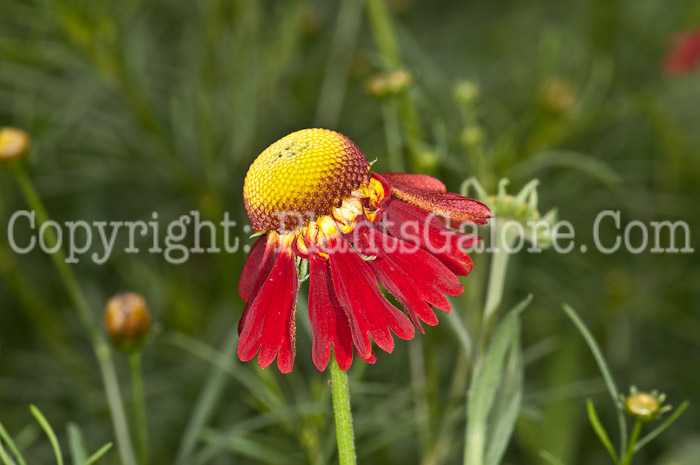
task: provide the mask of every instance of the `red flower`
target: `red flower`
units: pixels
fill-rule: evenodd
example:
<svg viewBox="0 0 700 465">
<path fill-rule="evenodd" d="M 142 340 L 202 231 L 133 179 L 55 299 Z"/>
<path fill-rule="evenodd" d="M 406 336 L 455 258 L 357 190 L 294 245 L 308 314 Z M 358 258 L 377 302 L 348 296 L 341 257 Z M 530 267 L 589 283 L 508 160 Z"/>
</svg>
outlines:
<svg viewBox="0 0 700 465">
<path fill-rule="evenodd" d="M 680 33 L 672 37 L 672 47 L 665 59 L 664 64 L 664 69 L 667 74 L 673 76 L 677 76 L 687 74 L 696 69 L 700 63 L 700 28 L 691 30 Z"/>
<path fill-rule="evenodd" d="M 481 240 L 473 235 L 456 232 L 448 227 L 450 221 L 483 224 L 490 216 L 490 210 L 480 202 L 447 192 L 442 182 L 429 176 L 393 173 L 373 174 L 364 156 L 351 140 L 331 130 L 309 129 L 291 134 L 273 144 L 258 157 L 249 170 L 244 185 L 245 206 L 254 229 L 265 234 L 253 246 L 240 280 L 239 293 L 247 304 L 239 324 L 238 358 L 247 362 L 258 354 L 258 363 L 264 369 L 276 359 L 281 373 L 292 371 L 295 353 L 295 305 L 298 288 L 298 263 L 308 259 L 309 283 L 309 315 L 313 339 L 312 360 L 319 372 L 326 368 L 332 349 L 341 370 L 350 368 L 354 352 L 370 364 L 376 361 L 371 342 L 389 353 L 394 349 L 393 334 L 404 340 L 413 338 L 416 326 L 423 333 L 422 323 L 435 326 L 438 322 L 431 306 L 449 313 L 450 305 L 445 295 L 460 295 L 464 290 L 457 276 L 468 274 L 474 266 L 464 250 Z M 406 313 L 393 306 L 382 294 L 380 285 L 396 297 Z"/>
</svg>

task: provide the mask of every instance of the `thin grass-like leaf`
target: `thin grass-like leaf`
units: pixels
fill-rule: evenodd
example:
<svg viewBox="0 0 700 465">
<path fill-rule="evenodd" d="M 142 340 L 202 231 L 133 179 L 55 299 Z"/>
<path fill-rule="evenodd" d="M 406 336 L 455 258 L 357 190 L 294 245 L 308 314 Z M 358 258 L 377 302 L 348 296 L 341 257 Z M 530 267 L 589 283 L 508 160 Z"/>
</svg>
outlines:
<svg viewBox="0 0 700 465">
<path fill-rule="evenodd" d="M 689 405 L 689 401 L 686 400 L 670 415 L 656 428 L 639 440 L 634 447 L 634 452 L 637 452 L 643 447 L 660 434 L 666 429 L 686 410 Z"/>
<path fill-rule="evenodd" d="M 79 427 L 73 423 L 69 423 L 67 427 L 70 452 L 73 465 L 83 465 L 87 458 L 87 453 L 83 435 Z"/>
<path fill-rule="evenodd" d="M 0 459 L 2 459 L 3 465 L 16 465 L 14 461 L 8 456 L 2 444 L 2 441 L 0 441 Z"/>
<path fill-rule="evenodd" d="M 184 465 L 189 460 L 202 430 L 206 425 L 215 408 L 224 388 L 226 379 L 226 372 L 232 369 L 235 357 L 238 338 L 237 329 L 233 328 L 226 337 L 220 355 L 220 359 L 213 367 L 205 383 L 194 407 L 182 438 L 175 463 Z"/>
<path fill-rule="evenodd" d="M 82 465 L 91 465 L 95 463 L 107 453 L 113 446 L 112 442 L 106 444 L 88 458 Z"/>
<path fill-rule="evenodd" d="M 61 451 L 60 446 L 54 431 L 47 420 L 38 408 L 34 405 L 30 405 L 30 410 L 32 414 L 36 419 L 48 437 L 54 451 L 56 459 L 58 465 L 63 465 L 63 460 Z"/>
<path fill-rule="evenodd" d="M 26 465 L 26 463 L 16 444 L 2 424 L 0 422 L 0 446 L 2 445 L 2 441 L 4 440 L 19 465 Z M 14 461 L 11 462 L 14 464 Z"/>
<path fill-rule="evenodd" d="M 490 439 L 486 451 L 486 465 L 497 465 L 501 463 L 517 420 L 519 414 L 523 396 L 524 370 L 520 341 L 519 332 L 516 332 L 515 337 L 510 347 L 506 362 L 501 389 L 493 409 Z"/>
<path fill-rule="evenodd" d="M 545 450 L 540 450 L 538 455 L 541 458 L 551 465 L 565 465 L 564 462 L 559 459 L 555 456 L 549 452 Z"/>
<path fill-rule="evenodd" d="M 574 309 L 567 304 L 563 304 L 563 308 L 567 315 L 576 326 L 588 345 L 596 361 L 604 379 L 614 406 L 616 411 L 620 436 L 620 455 L 625 456 L 627 437 L 627 426 L 623 412 L 619 405 L 618 396 L 620 391 L 618 390 L 606 361 L 595 339 L 585 324 L 580 318 Z"/>
<path fill-rule="evenodd" d="M 480 465 L 485 463 L 485 448 L 492 438 L 488 430 L 488 422 L 498 388 L 501 384 L 503 375 L 503 369 L 508 351 L 514 342 L 518 340 L 519 326 L 519 315 L 533 299 L 530 294 L 507 314 L 495 331 L 486 356 L 474 375 L 468 394 L 467 413 L 467 427 L 465 440 L 464 465 Z"/>
<path fill-rule="evenodd" d="M 616 464 L 618 461 L 618 457 L 606 431 L 600 421 L 596 411 L 594 405 L 589 398 L 587 401 L 587 410 L 590 423 L 596 434 Z"/>
</svg>

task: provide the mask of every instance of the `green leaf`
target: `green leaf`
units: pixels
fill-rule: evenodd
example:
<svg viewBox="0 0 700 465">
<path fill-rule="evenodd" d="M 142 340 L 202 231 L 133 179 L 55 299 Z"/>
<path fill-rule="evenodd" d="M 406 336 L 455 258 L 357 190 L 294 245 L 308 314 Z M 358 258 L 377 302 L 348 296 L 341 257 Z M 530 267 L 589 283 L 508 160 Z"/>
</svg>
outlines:
<svg viewBox="0 0 700 465">
<path fill-rule="evenodd" d="M 0 422 L 0 438 L 6 442 L 9 448 L 16 460 L 19 465 L 26 465 L 26 463 L 15 443 L 7 431 Z M 8 461 L 13 464 L 15 464 L 13 460 L 8 458 Z M 2 447 L 2 442 L 0 439 L 0 447 Z"/>
<path fill-rule="evenodd" d="M 58 441 L 55 433 L 49 423 L 39 409 L 35 405 L 30 405 L 30 410 L 32 414 L 36 419 L 48 437 L 51 443 L 56 459 L 58 465 L 63 465 L 63 460 L 62 455 Z"/>
<path fill-rule="evenodd" d="M 486 456 L 488 465 L 499 465 L 505 452 L 519 414 L 523 396 L 524 382 L 524 367 L 520 345 L 520 336 L 516 333 L 508 354 L 501 390 L 494 406 L 492 417 L 491 434 L 491 439 L 488 444 Z"/>
<path fill-rule="evenodd" d="M 539 457 L 541 458 L 551 465 L 564 465 L 564 462 L 563 462 L 555 456 L 549 452 L 545 450 L 540 450 L 539 453 Z"/>
<path fill-rule="evenodd" d="M 601 350 L 592 334 L 573 308 L 564 303 L 563 308 L 567 315 L 576 326 L 588 345 L 597 363 L 603 377 L 617 414 L 618 424 L 620 435 L 620 455 L 625 456 L 627 437 L 627 426 L 625 420 L 624 413 L 620 407 L 618 398 L 619 392 Z"/>
<path fill-rule="evenodd" d="M 79 427 L 73 423 L 69 423 L 67 426 L 69 446 L 72 462 L 75 465 L 83 465 L 87 458 L 87 453 L 83 436 Z"/>
<path fill-rule="evenodd" d="M 493 441 L 498 440 L 499 444 L 490 447 L 489 455 L 492 459 L 497 457 L 505 447 L 501 443 L 508 440 L 513 427 L 506 424 L 498 425 L 499 429 L 507 433 L 507 438 L 495 438 L 494 431 L 489 431 L 489 419 L 497 393 L 503 394 L 509 390 L 514 391 L 518 376 L 511 377 L 510 385 L 505 385 L 503 373 L 507 355 L 513 346 L 519 351 L 519 315 L 533 299 L 530 295 L 513 308 L 505 317 L 495 331 L 487 353 L 481 365 L 477 368 L 468 393 L 467 416 L 467 426 L 465 442 L 464 465 L 479 465 L 484 464 L 486 445 Z M 515 406 L 505 406 L 504 410 L 512 410 Z M 518 400 L 516 413 L 520 404 Z M 504 388 L 499 389 L 503 384 Z"/>
<path fill-rule="evenodd" d="M 606 431 L 601 423 L 595 410 L 594 404 L 589 398 L 587 401 L 587 406 L 588 416 L 590 423 L 601 442 L 609 453 L 614 462 L 618 463 L 618 457 Z"/>
<path fill-rule="evenodd" d="M 16 465 L 14 461 L 8 456 L 2 444 L 2 441 L 0 441 L 0 459 L 2 459 L 3 464 L 6 465 Z"/>
<path fill-rule="evenodd" d="M 634 447 L 634 452 L 637 452 L 643 447 L 660 434 L 666 429 L 686 410 L 689 405 L 689 401 L 686 400 L 663 422 L 660 425 L 638 441 Z"/>
<path fill-rule="evenodd" d="M 96 462 L 103 456 L 112 448 L 113 444 L 111 442 L 106 444 L 88 458 L 82 465 L 91 465 Z"/>
</svg>

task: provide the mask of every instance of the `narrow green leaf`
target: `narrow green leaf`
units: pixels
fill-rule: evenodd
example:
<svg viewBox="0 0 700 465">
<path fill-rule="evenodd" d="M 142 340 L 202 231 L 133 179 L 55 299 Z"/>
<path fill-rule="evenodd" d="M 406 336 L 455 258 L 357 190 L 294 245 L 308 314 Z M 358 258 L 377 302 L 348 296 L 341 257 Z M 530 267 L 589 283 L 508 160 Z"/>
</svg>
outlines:
<svg viewBox="0 0 700 465">
<path fill-rule="evenodd" d="M 12 453 L 16 460 L 19 465 L 26 465 L 26 463 L 16 444 L 2 424 L 0 422 L 0 438 L 6 442 L 8 447 Z M 2 441 L 0 441 L 1 446 Z M 14 461 L 11 462 L 14 464 Z"/>
<path fill-rule="evenodd" d="M 656 428 L 639 440 L 634 447 L 634 452 L 637 452 L 643 447 L 660 434 L 666 429 L 686 410 L 689 405 L 689 401 L 686 400 L 665 420 Z"/>
<path fill-rule="evenodd" d="M 488 443 L 486 456 L 488 465 L 496 465 L 500 464 L 507 447 L 518 417 L 522 403 L 524 378 L 524 367 L 520 345 L 519 331 L 516 333 L 508 354 L 501 388 L 493 408 L 492 421 L 490 428 L 490 439 Z"/>
<path fill-rule="evenodd" d="M 540 450 L 539 453 L 539 457 L 541 458 L 551 465 L 564 465 L 564 462 L 559 459 L 555 456 L 549 452 L 545 450 Z"/>
<path fill-rule="evenodd" d="M 91 465 L 101 458 L 112 448 L 113 444 L 111 442 L 106 444 L 88 458 L 82 465 Z"/>
<path fill-rule="evenodd" d="M 601 442 L 609 453 L 614 462 L 618 463 L 618 457 L 606 431 L 600 421 L 596 411 L 594 405 L 590 399 L 587 399 L 587 405 L 588 417 L 591 425 Z"/>
<path fill-rule="evenodd" d="M 63 465 L 63 460 L 62 455 L 58 441 L 54 431 L 47 420 L 38 408 L 34 405 L 30 405 L 30 410 L 32 414 L 36 419 L 48 437 L 51 443 L 58 465 Z"/>
<path fill-rule="evenodd" d="M 620 436 L 620 455 L 625 456 L 627 437 L 627 426 L 623 412 L 619 404 L 618 396 L 620 391 L 618 390 L 606 361 L 595 339 L 585 324 L 580 318 L 574 309 L 567 304 L 563 304 L 563 308 L 567 315 L 576 326 L 588 345 L 597 363 L 603 377 L 609 393 L 616 411 Z"/>
<path fill-rule="evenodd" d="M 519 325 L 519 315 L 532 300 L 531 294 L 513 308 L 504 318 L 495 331 L 487 353 L 482 363 L 477 369 L 468 392 L 467 415 L 467 425 L 465 442 L 464 465 L 480 465 L 484 463 L 486 443 L 488 445 L 488 422 L 496 394 L 501 383 L 506 355 L 514 341 L 518 341 Z"/>
<path fill-rule="evenodd" d="M 2 444 L 2 441 L 0 441 L 0 459 L 2 459 L 3 464 L 6 465 L 16 465 L 14 461 L 8 456 Z"/>
<path fill-rule="evenodd" d="M 79 427 L 74 423 L 69 423 L 67 426 L 69 446 L 72 462 L 75 465 L 83 465 L 87 458 L 87 453 L 83 436 Z"/>
<path fill-rule="evenodd" d="M 188 462 L 200 437 L 201 432 L 206 426 L 217 405 L 225 386 L 227 372 L 233 370 L 238 338 L 237 329 L 233 328 L 226 336 L 221 351 L 216 353 L 217 359 L 217 364 L 213 366 L 194 406 L 181 440 L 179 449 L 176 456 L 175 464 L 184 464 Z"/>
</svg>

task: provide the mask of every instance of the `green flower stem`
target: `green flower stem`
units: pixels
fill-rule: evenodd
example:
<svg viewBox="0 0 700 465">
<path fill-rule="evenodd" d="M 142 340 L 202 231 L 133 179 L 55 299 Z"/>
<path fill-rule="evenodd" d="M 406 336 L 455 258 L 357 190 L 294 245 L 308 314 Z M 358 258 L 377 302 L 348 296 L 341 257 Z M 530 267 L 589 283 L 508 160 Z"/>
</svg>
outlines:
<svg viewBox="0 0 700 465">
<path fill-rule="evenodd" d="M 496 248 L 492 256 L 487 293 L 483 317 L 485 324 L 490 324 L 502 301 L 506 272 L 510 254 L 508 250 L 512 245 L 515 234 L 512 229 L 504 230 L 497 220 L 493 220 L 492 227 L 496 228 L 497 234 L 496 233 L 497 241 Z"/>
<path fill-rule="evenodd" d="M 340 369 L 334 357 L 331 357 L 331 375 L 332 395 L 338 448 L 339 462 L 340 465 L 353 465 L 357 464 L 356 457 L 353 426 L 349 388 L 349 381 L 347 372 Z"/>
<path fill-rule="evenodd" d="M 130 437 L 128 425 L 119 386 L 117 374 L 111 350 L 105 338 L 101 332 L 89 308 L 72 270 L 68 265 L 62 247 L 58 247 L 57 251 L 51 255 L 52 260 L 83 325 L 91 341 L 99 366 L 110 411 L 121 458 L 123 465 L 135 465 L 136 462 Z M 49 219 L 43 204 L 24 168 L 19 162 L 12 166 L 12 171 L 29 206 L 35 213 L 38 226 L 45 224 Z M 54 248 L 58 243 L 54 229 L 48 227 L 45 231 L 47 247 Z"/>
<path fill-rule="evenodd" d="M 138 457 L 140 465 L 145 465 L 149 464 L 148 433 L 145 396 L 144 393 L 142 372 L 141 365 L 141 351 L 135 350 L 129 354 L 129 360 L 132 388 L 134 415 L 135 415 L 136 437 Z"/>
<path fill-rule="evenodd" d="M 627 450 L 624 457 L 619 463 L 622 465 L 630 465 L 631 462 L 634 455 L 634 448 L 638 440 L 642 430 L 643 421 L 637 419 L 635 423 L 629 439 Z"/>
</svg>

